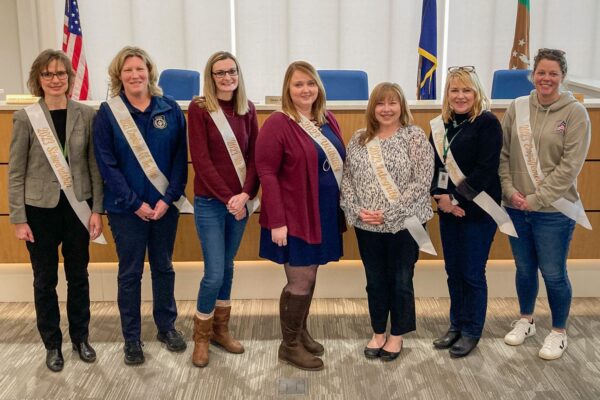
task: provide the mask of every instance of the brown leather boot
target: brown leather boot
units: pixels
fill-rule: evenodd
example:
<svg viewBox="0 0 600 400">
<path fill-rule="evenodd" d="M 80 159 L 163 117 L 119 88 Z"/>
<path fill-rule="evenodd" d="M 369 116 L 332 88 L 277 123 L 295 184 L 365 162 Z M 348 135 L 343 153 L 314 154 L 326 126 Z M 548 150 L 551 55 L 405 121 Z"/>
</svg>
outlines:
<svg viewBox="0 0 600 400">
<path fill-rule="evenodd" d="M 230 318 L 231 306 L 221 307 L 223 306 L 216 306 L 214 312 L 213 329 L 213 333 L 211 337 L 211 342 L 220 346 L 230 353 L 240 354 L 244 352 L 244 348 L 241 343 L 232 337 L 229 332 L 228 325 Z"/>
<path fill-rule="evenodd" d="M 307 351 L 316 356 L 320 356 L 324 354 L 324 349 L 323 345 L 313 339 L 307 329 L 307 320 L 314 292 L 314 285 L 310 293 L 309 303 L 303 321 L 301 334 L 300 338 L 303 345 Z"/>
<path fill-rule="evenodd" d="M 294 295 L 283 290 L 280 300 L 280 318 L 283 340 L 279 348 L 278 353 L 279 359 L 301 369 L 314 371 L 324 369 L 323 361 L 309 352 L 305 349 L 300 340 L 303 319 L 309 304 L 309 295 Z"/>
<path fill-rule="evenodd" d="M 206 319 L 202 319 L 195 315 L 194 318 L 194 331 L 193 338 L 195 343 L 192 358 L 193 364 L 198 367 L 205 367 L 209 361 L 209 342 L 212 331 L 213 317 Z"/>
</svg>

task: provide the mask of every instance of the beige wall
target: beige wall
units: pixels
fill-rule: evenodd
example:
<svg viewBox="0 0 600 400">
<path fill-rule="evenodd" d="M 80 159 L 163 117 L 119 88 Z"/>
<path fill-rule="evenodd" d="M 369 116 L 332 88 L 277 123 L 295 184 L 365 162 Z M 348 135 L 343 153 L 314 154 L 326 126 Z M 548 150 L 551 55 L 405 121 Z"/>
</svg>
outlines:
<svg viewBox="0 0 600 400">
<path fill-rule="evenodd" d="M 0 0 L 0 89 L 4 89 L 6 93 L 22 93 L 24 88 L 21 73 L 21 58 L 18 25 L 17 0 Z"/>
</svg>

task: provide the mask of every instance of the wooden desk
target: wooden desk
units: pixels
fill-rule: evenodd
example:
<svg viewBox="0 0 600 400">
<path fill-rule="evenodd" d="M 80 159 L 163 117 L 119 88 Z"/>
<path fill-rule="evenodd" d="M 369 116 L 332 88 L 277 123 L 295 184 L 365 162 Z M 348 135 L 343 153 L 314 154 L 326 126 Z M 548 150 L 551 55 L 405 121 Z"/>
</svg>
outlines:
<svg viewBox="0 0 600 400">
<path fill-rule="evenodd" d="M 588 231 L 579 227 L 575 231 L 574 238 L 569 257 L 580 259 L 600 259 L 600 190 L 598 184 L 600 180 L 600 100 L 587 100 L 585 104 L 592 122 L 592 144 L 586 161 L 579 179 L 579 190 L 590 220 L 596 230 Z M 12 113 L 21 106 L 7 106 L 0 103 L 0 193 L 0 251 L 0 263 L 29 263 L 29 258 L 24 243 L 15 239 L 13 230 L 8 217 L 7 192 L 7 176 L 9 147 L 12 128 Z M 181 215 L 174 255 L 174 261 L 189 261 L 202 260 L 201 252 L 192 215 Z M 366 102 L 331 102 L 327 107 L 335 114 L 342 129 L 344 140 L 347 142 L 355 130 L 364 127 L 364 112 L 366 108 Z M 250 219 L 238 255 L 237 260 L 258 260 L 259 230 L 258 217 L 255 213 Z M 415 101 L 409 103 L 416 123 L 429 133 L 429 120 L 438 115 L 441 106 L 439 101 Z M 109 245 L 105 246 L 91 244 L 91 262 L 113 262 L 117 260 L 114 244 L 106 218 L 104 218 L 105 230 Z M 490 259 L 511 259 L 512 255 L 505 235 L 497 234 L 491 252 Z M 345 259 L 360 259 L 354 234 L 351 229 L 344 236 L 344 247 Z M 441 248 L 437 216 L 427 224 L 432 240 L 440 256 L 434 257 L 421 253 L 420 257 L 424 259 L 441 258 Z M 256 105 L 260 125 L 276 107 L 266 105 Z M 493 105 L 493 112 L 501 118 L 510 101 L 495 101 Z M 190 163 L 188 184 L 186 192 L 189 200 L 193 200 L 193 170 Z M 187 103 L 181 103 L 183 109 L 187 111 Z M 98 106 L 98 102 L 88 102 L 93 106 Z"/>
</svg>

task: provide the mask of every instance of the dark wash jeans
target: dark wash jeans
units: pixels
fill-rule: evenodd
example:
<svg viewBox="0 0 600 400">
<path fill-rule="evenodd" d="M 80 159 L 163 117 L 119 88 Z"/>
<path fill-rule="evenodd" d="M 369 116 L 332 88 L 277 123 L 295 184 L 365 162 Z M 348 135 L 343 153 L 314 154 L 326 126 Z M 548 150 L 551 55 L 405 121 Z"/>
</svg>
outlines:
<svg viewBox="0 0 600 400">
<path fill-rule="evenodd" d="M 486 315 L 488 290 L 485 272 L 491 246 L 497 227 L 494 221 L 489 217 L 474 221 L 465 220 L 449 215 L 440 215 L 440 229 L 450 300 L 450 329 L 459 331 L 465 336 L 476 338 L 480 338 L 482 333 Z"/>
<path fill-rule="evenodd" d="M 407 230 L 403 230 L 396 233 L 386 233 L 372 232 L 356 228 L 355 229 L 359 250 L 365 269 L 367 284 L 366 288 L 372 328 L 375 334 L 385 333 L 389 315 L 392 335 L 401 335 L 416 330 L 415 305 L 413 282 L 414 266 L 418 259 L 418 245 Z"/>
<path fill-rule="evenodd" d="M 56 349 L 62 346 L 62 333 L 60 329 L 60 316 L 56 286 L 58 282 L 58 248 L 61 242 L 67 286 L 67 313 L 71 342 L 78 343 L 87 340 L 90 317 L 89 285 L 88 278 L 89 246 L 89 234 L 62 193 L 59 202 L 55 208 L 43 208 L 26 206 L 27 220 L 34 237 L 35 243 L 26 242 L 30 256 L 34 277 L 34 296 L 37 326 L 46 349 Z"/>
<path fill-rule="evenodd" d="M 175 328 L 174 324 L 177 317 L 177 310 L 174 295 L 175 274 L 172 263 L 172 258 L 179 214 L 178 210 L 173 204 L 161 219 L 154 221 L 144 221 L 132 213 L 109 213 L 108 218 L 115 242 L 119 261 L 118 276 L 118 303 L 121 319 L 122 330 L 125 342 L 139 341 L 141 334 L 141 283 L 144 265 L 145 253 L 147 248 L 152 280 L 153 304 L 153 317 L 159 332 L 166 332 Z"/>
</svg>

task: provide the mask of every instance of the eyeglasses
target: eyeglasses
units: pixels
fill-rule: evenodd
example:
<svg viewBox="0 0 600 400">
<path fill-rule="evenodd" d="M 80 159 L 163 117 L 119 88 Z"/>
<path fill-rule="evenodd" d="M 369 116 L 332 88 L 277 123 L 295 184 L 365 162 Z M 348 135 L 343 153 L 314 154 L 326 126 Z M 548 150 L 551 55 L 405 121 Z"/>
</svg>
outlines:
<svg viewBox="0 0 600 400">
<path fill-rule="evenodd" d="M 64 80 L 68 78 L 68 74 L 66 71 L 50 72 L 46 71 L 40 73 L 41 78 L 45 80 L 46 81 L 50 81 L 55 77 L 56 77 L 60 80 Z"/>
<path fill-rule="evenodd" d="M 229 70 L 219 70 L 215 72 L 212 72 L 212 74 L 216 77 L 220 79 L 224 78 L 227 74 L 231 77 L 234 77 L 238 75 L 238 73 L 237 69 L 233 68 Z"/>
<path fill-rule="evenodd" d="M 448 68 L 448 72 L 450 73 L 460 71 L 471 72 L 475 72 L 475 66 L 452 66 Z"/>
</svg>

